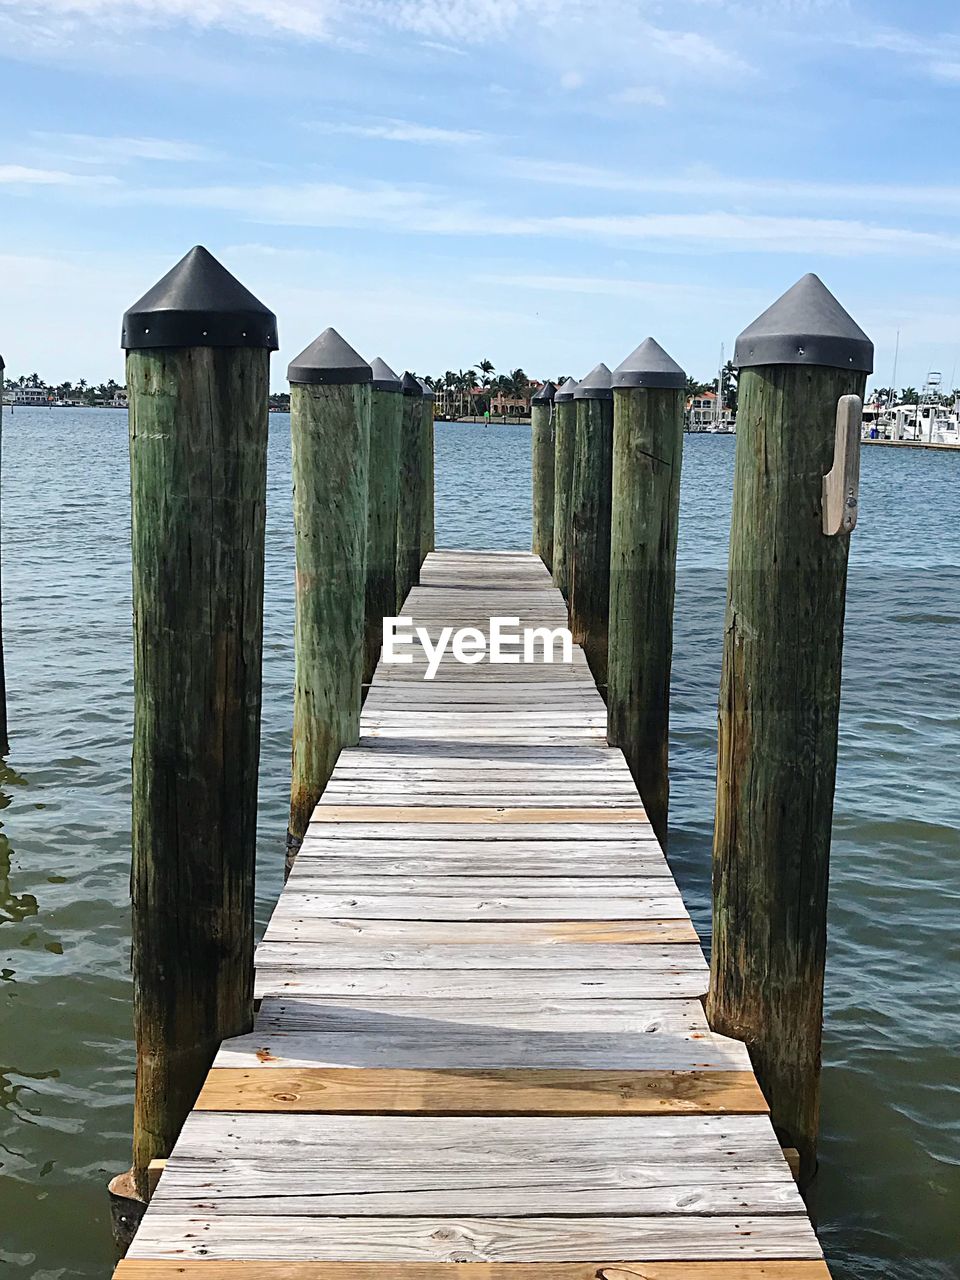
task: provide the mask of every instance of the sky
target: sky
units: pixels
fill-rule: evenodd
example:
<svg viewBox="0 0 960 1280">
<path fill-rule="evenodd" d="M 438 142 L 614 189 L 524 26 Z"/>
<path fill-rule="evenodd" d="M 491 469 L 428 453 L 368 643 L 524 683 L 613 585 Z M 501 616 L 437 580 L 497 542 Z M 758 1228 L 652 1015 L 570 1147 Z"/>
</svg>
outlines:
<svg viewBox="0 0 960 1280">
<path fill-rule="evenodd" d="M 0 0 L 0 344 L 9 376 L 37 372 L 48 381 L 122 379 L 121 314 L 195 243 L 203 243 L 278 316 L 281 350 L 273 359 L 272 386 L 284 388 L 287 362 L 330 324 L 365 356 L 433 375 L 491 360 L 499 372 L 520 366 L 532 377 L 584 374 L 602 359 L 613 367 L 650 333 L 693 375 L 707 381 L 742 329 L 806 271 L 816 271 L 876 343 L 877 384 L 890 384 L 899 329 L 898 386 L 922 384 L 933 367 L 950 386 L 960 382 L 960 184 L 956 161 L 960 88 L 960 9 L 953 0 L 440 0 Z"/>
</svg>

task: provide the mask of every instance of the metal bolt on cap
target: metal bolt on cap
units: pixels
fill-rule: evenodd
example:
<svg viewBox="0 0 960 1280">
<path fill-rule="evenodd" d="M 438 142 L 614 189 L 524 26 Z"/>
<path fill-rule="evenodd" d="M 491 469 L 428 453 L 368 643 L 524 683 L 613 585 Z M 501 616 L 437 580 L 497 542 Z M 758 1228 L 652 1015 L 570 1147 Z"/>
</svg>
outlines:
<svg viewBox="0 0 960 1280">
<path fill-rule="evenodd" d="M 613 388 L 682 389 L 686 386 L 686 377 L 683 370 L 652 337 L 648 337 L 613 371 L 611 380 Z"/>
<path fill-rule="evenodd" d="M 372 374 L 371 388 L 376 391 L 394 392 L 399 394 L 401 390 L 401 379 L 380 356 L 370 362 Z"/>
<path fill-rule="evenodd" d="M 403 395 L 413 397 L 415 396 L 422 397 L 422 388 L 416 377 L 406 370 L 401 381 L 401 390 Z"/>
<path fill-rule="evenodd" d="M 556 392 L 554 398 L 557 403 L 572 401 L 578 384 L 576 380 L 571 377 L 569 377 Z"/>
<path fill-rule="evenodd" d="M 289 364 L 287 375 L 288 381 L 295 384 L 330 385 L 349 385 L 371 383 L 373 376 L 371 366 L 332 328 L 328 328 Z"/>
<path fill-rule="evenodd" d="M 276 317 L 202 246 L 195 246 L 137 302 L 127 310 L 123 318 L 121 346 L 126 351 L 159 348 L 222 347 L 246 347 L 277 350 L 278 342 Z"/>
<path fill-rule="evenodd" d="M 531 403 L 547 403 L 552 402 L 555 398 L 557 389 L 553 381 L 547 380 L 532 397 Z"/>
<path fill-rule="evenodd" d="M 873 371 L 874 346 L 870 340 L 816 275 L 809 273 L 800 280 L 740 334 L 735 345 L 733 363 L 736 368 L 794 364 L 844 368 L 869 373 Z"/>
<path fill-rule="evenodd" d="M 601 362 L 588 374 L 579 383 L 574 394 L 574 400 L 613 400 L 612 381 L 612 375 L 605 363 Z"/>
</svg>

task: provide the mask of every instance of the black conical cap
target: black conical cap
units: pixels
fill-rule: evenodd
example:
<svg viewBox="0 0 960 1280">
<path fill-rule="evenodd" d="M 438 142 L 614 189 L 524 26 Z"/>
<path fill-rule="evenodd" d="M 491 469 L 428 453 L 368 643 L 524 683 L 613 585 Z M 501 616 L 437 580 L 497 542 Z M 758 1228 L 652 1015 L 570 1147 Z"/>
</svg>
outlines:
<svg viewBox="0 0 960 1280">
<path fill-rule="evenodd" d="M 574 393 L 578 384 L 574 378 L 569 377 L 556 391 L 554 399 L 557 403 L 572 401 L 574 397 Z"/>
<path fill-rule="evenodd" d="M 327 385 L 345 385 L 370 383 L 373 377 L 371 366 L 332 328 L 328 328 L 289 364 L 287 373 L 288 381 L 294 384 Z"/>
<path fill-rule="evenodd" d="M 376 391 L 382 391 L 399 393 L 401 389 L 401 379 L 380 356 L 370 362 L 372 374 L 372 389 Z"/>
<path fill-rule="evenodd" d="M 247 347 L 276 350 L 278 346 L 276 317 L 202 246 L 196 246 L 124 314 L 121 346 L 126 350 L 202 347 Z"/>
<path fill-rule="evenodd" d="M 605 363 L 601 362 L 588 374 L 580 381 L 574 394 L 575 400 L 586 399 L 613 400 L 612 375 Z"/>
<path fill-rule="evenodd" d="M 806 275 L 742 332 L 736 341 L 733 363 L 737 368 L 771 365 L 800 364 L 851 369 L 869 373 L 873 371 L 874 346 L 870 340 L 816 275 L 811 273 Z"/>
<path fill-rule="evenodd" d="M 401 383 L 401 390 L 403 395 L 422 397 L 422 388 L 416 377 L 408 371 L 405 371 Z"/>
<path fill-rule="evenodd" d="M 638 388 L 683 389 L 687 383 L 684 371 L 652 337 L 648 337 L 613 371 L 611 381 L 614 388 Z"/>
<path fill-rule="evenodd" d="M 417 380 L 421 388 L 423 398 L 432 400 L 436 397 L 434 391 L 430 386 L 425 379 L 419 378 Z"/>
<path fill-rule="evenodd" d="M 537 391 L 532 398 L 531 403 L 538 403 L 553 402 L 557 389 L 555 384 L 548 379 Z"/>
</svg>

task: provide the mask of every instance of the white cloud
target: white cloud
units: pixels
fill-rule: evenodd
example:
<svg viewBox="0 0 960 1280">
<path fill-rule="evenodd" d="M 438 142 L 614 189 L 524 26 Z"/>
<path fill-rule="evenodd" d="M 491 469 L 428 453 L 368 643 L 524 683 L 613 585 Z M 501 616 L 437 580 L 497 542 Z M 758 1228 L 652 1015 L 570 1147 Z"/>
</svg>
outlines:
<svg viewBox="0 0 960 1280">
<path fill-rule="evenodd" d="M 585 79 L 582 73 L 574 70 L 567 70 L 561 74 L 559 83 L 564 90 L 575 90 L 580 88 L 585 84 Z"/>
<path fill-rule="evenodd" d="M 93 24 L 99 28 L 117 32 L 137 28 L 167 28 L 183 25 L 201 28 L 218 28 L 246 34 L 262 34 L 266 27 L 286 35 L 319 40 L 331 35 L 331 15 L 342 6 L 343 0 L 0 0 L 0 7 L 18 21 L 18 33 L 48 43 L 52 34 L 57 34 L 57 25 L 43 26 L 43 19 L 48 18 L 58 25 L 61 38 L 76 32 L 79 24 Z"/>
<path fill-rule="evenodd" d="M 864 207 L 880 204 L 937 211 L 960 210 L 960 185 L 825 182 L 773 177 L 758 179 L 730 177 L 706 168 L 670 175 L 647 175 L 570 162 L 508 156 L 500 162 L 502 171 L 510 176 L 548 184 L 584 189 L 685 196 L 702 198 L 785 203 L 799 201 L 849 204 Z"/>
<path fill-rule="evenodd" d="M 71 187 L 94 186 L 112 186 L 118 181 L 114 178 L 106 175 L 101 176 L 79 175 L 65 171 L 45 169 L 13 164 L 0 165 L 0 185 L 19 186 L 58 186 Z"/>
<path fill-rule="evenodd" d="M 43 144 L 70 155 L 72 159 L 88 163 L 112 163 L 136 160 L 148 160 L 160 162 L 204 162 L 210 159 L 212 154 L 208 149 L 196 143 L 147 137 L 101 136 L 78 133 L 58 133 L 35 130 L 30 135 Z"/>
<path fill-rule="evenodd" d="M 662 92 L 650 86 L 639 85 L 626 88 L 612 95 L 610 100 L 622 105 L 661 107 L 666 106 L 668 100 Z"/>
<path fill-rule="evenodd" d="M 399 142 L 432 145 L 471 145 L 490 140 L 490 135 L 474 130 L 458 130 L 394 119 L 366 124 L 357 124 L 333 122 L 312 123 L 308 127 L 323 133 L 353 136 Z"/>
<path fill-rule="evenodd" d="M 842 42 L 856 48 L 895 55 L 899 58 L 913 59 L 917 71 L 933 79 L 953 83 L 960 81 L 960 38 L 953 34 L 939 33 L 933 36 L 924 36 L 897 28 L 857 28 L 841 38 Z M 891 71 L 895 68 L 896 62 L 890 59 Z"/>
<path fill-rule="evenodd" d="M 504 237 L 547 236 L 585 241 L 602 240 L 677 250 L 732 250 L 755 253 L 854 255 L 931 255 L 960 253 L 960 235 L 873 224 L 860 219 L 778 216 L 730 212 L 563 214 L 545 216 L 500 213 L 428 188 L 375 183 L 364 187 L 341 184 L 308 183 L 287 185 L 186 187 L 133 191 L 120 195 L 120 202 L 216 209 L 233 213 L 251 222 L 293 226 L 388 229 L 395 232 L 449 236 Z"/>
</svg>

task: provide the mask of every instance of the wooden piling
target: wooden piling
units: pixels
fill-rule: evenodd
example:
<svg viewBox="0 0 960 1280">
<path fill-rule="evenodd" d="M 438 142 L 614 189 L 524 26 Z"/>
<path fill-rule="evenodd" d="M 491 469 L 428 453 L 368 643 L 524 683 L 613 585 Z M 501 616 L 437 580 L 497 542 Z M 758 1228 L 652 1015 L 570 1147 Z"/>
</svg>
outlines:
<svg viewBox="0 0 960 1280">
<path fill-rule="evenodd" d="M 613 395 L 610 370 L 602 362 L 579 383 L 574 394 L 577 416 L 570 508 L 569 603 L 571 629 L 574 641 L 582 645 L 595 681 L 602 694 L 606 696 L 609 604 L 613 434 Z"/>
<path fill-rule="evenodd" d="M 614 405 L 608 679 L 608 740 L 622 749 L 658 839 L 666 844 L 669 793 L 668 762 L 669 705 L 685 381 L 684 372 L 651 337 L 647 339 L 612 374 Z"/>
<path fill-rule="evenodd" d="M 823 479 L 834 458 L 838 401 L 846 395 L 862 396 L 873 355 L 872 344 L 815 276 L 806 276 L 739 337 L 734 358 L 740 372 L 732 530 L 719 717 L 719 748 L 713 882 L 713 943 L 708 1013 L 713 1028 L 746 1041 L 782 1145 L 799 1150 L 801 1187 L 805 1187 L 815 1171 L 830 835 L 836 766 L 848 532 L 825 535 L 821 503 Z"/>
<path fill-rule="evenodd" d="M 8 726 L 4 652 L 2 624 L 2 577 L 0 577 L 0 756 L 6 756 L 9 752 Z M 2 395 L 0 395 L 0 476 L 2 476 Z M 3 386 L 3 375 L 5 364 L 2 356 L 0 356 L 0 391 Z"/>
<path fill-rule="evenodd" d="M 372 680 L 381 649 L 383 617 L 395 615 L 397 607 L 396 549 L 399 456 L 402 403 L 400 377 L 378 356 L 371 363 L 372 370 L 368 480 L 368 506 L 363 679 L 364 687 Z"/>
<path fill-rule="evenodd" d="M 137 1055 L 132 1178 L 140 1198 L 146 1197 L 149 1161 L 168 1156 L 221 1040 L 250 1030 L 253 1011 L 254 884 L 260 723 L 265 499 L 270 351 L 277 348 L 276 318 L 205 250 L 197 246 L 125 314 L 123 331 L 130 417 L 134 654 L 134 705 L 132 822 L 132 957 Z"/>
<path fill-rule="evenodd" d="M 424 500 L 423 394 L 421 385 L 411 373 L 405 372 L 401 381 L 402 401 L 402 414 L 400 439 L 397 532 L 397 588 L 399 609 L 411 588 L 418 583 L 421 560 L 421 536 Z"/>
<path fill-rule="evenodd" d="M 420 558 L 421 565 L 428 553 L 435 549 L 435 433 L 434 424 L 435 402 L 434 392 L 424 380 L 419 380 L 422 389 L 423 399 L 421 415 L 421 425 L 423 454 L 422 471 L 423 481 L 422 490 Z"/>
<path fill-rule="evenodd" d="M 342 748 L 358 742 L 361 699 L 366 578 L 367 505 L 372 369 L 334 329 L 327 329 L 290 364 L 296 579 L 295 668 L 291 803 L 288 845 L 288 868 Z"/>
<path fill-rule="evenodd" d="M 553 554 L 553 529 L 555 486 L 555 417 L 554 402 L 556 388 L 553 382 L 547 380 L 531 399 L 531 442 L 533 507 L 532 522 L 532 549 L 543 561 L 548 570 L 552 570 Z"/>
<path fill-rule="evenodd" d="M 574 396 L 577 382 L 569 377 L 555 393 L 555 476 L 552 571 L 554 583 L 565 597 L 569 601 L 569 558 L 571 531 L 570 518 L 577 412 Z"/>
</svg>

